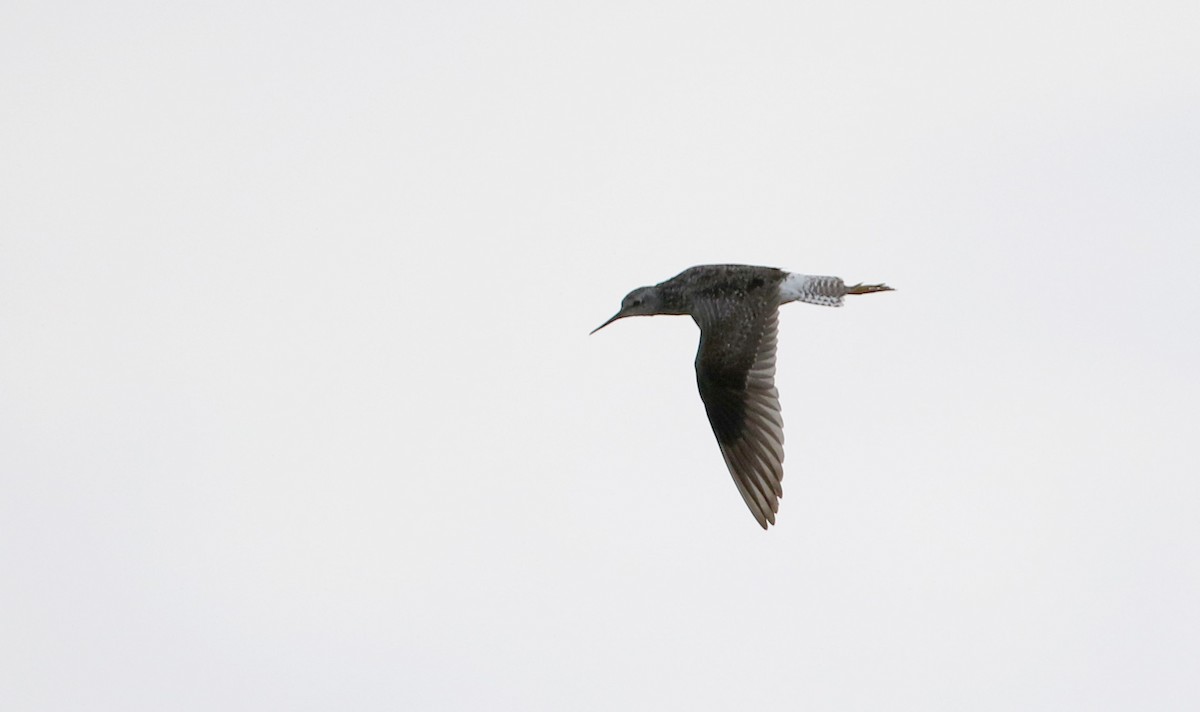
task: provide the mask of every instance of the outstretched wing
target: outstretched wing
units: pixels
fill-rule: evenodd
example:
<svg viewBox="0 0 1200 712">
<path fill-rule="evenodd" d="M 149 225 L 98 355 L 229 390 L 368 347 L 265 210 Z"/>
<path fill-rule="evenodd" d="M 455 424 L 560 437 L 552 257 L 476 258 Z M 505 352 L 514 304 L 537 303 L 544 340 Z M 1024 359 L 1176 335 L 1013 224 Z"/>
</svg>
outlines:
<svg viewBox="0 0 1200 712">
<path fill-rule="evenodd" d="M 741 495 L 757 521 L 764 529 L 774 523 L 782 488 L 784 450 L 783 424 L 777 390 L 774 385 L 778 320 L 777 305 L 757 315 L 749 308 L 713 304 L 698 306 L 694 314 L 702 333 L 696 363 L 699 390 L 715 435 L 728 468 Z"/>
</svg>

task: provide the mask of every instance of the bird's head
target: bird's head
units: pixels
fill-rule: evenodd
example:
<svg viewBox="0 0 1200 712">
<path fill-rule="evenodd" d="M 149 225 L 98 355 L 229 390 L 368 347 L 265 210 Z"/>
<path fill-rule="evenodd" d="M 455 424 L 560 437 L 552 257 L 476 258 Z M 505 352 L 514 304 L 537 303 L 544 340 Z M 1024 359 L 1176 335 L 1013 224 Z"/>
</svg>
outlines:
<svg viewBox="0 0 1200 712">
<path fill-rule="evenodd" d="M 608 325 L 621 318 L 630 316 L 649 315 L 661 313 L 662 305 L 661 295 L 656 287 L 647 286 L 633 290 L 623 299 L 620 310 L 611 318 L 591 332 L 593 334 Z"/>
</svg>

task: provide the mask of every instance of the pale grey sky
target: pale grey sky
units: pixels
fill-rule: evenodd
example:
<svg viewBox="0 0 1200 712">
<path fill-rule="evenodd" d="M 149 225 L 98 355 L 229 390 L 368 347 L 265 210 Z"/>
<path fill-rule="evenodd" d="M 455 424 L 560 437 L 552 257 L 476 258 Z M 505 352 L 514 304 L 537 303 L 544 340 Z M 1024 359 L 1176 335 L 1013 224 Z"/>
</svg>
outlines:
<svg viewBox="0 0 1200 712">
<path fill-rule="evenodd" d="M 0 28 L 0 522 L 0 708 L 7 710 L 1058 710 L 1193 709 L 1200 705 L 1199 336 L 1200 198 L 1200 7 L 1195 2 L 1083 3 L 137 3 L 9 3 Z M 723 465 L 694 386 L 695 327 L 686 317 L 626 320 L 588 338 L 628 290 L 704 262 L 745 262 L 895 285 L 897 293 L 858 298 L 841 310 L 789 304 L 782 313 L 778 373 L 789 451 L 779 526 L 763 533 L 746 510 Z"/>
</svg>

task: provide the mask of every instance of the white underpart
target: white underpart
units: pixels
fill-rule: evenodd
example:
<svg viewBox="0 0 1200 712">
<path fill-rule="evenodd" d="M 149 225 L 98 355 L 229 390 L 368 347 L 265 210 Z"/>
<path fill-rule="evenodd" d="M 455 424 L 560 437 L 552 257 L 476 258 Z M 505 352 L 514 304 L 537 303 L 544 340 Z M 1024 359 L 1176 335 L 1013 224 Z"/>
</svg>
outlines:
<svg viewBox="0 0 1200 712">
<path fill-rule="evenodd" d="M 817 276 L 794 273 L 789 273 L 780 284 L 779 288 L 780 292 L 781 303 L 798 301 L 826 306 L 839 307 L 843 305 L 843 297 L 846 293 L 846 286 L 841 278 L 830 276 Z"/>
</svg>

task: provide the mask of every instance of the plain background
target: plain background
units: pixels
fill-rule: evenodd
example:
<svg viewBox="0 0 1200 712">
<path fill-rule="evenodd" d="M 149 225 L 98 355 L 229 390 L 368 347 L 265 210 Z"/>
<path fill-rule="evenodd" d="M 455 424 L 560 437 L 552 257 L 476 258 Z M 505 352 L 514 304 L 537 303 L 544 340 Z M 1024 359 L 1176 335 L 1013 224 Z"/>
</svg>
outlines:
<svg viewBox="0 0 1200 712">
<path fill-rule="evenodd" d="M 1200 4 L 1185 2 L 834 3 L 118 2 L 6 2 L 0 17 L 0 699 L 3 710 L 733 710 L 1180 710 L 1200 708 L 1198 365 L 1200 361 Z M 896 286 L 836 310 L 798 304 L 783 309 L 778 377 L 789 441 L 779 526 L 760 531 L 728 478 L 694 387 L 695 326 L 686 318 L 628 319 L 588 338 L 629 290 L 707 262 L 745 262 Z"/>
</svg>

